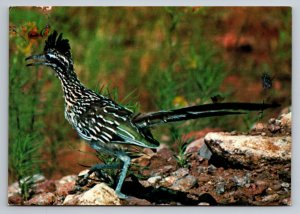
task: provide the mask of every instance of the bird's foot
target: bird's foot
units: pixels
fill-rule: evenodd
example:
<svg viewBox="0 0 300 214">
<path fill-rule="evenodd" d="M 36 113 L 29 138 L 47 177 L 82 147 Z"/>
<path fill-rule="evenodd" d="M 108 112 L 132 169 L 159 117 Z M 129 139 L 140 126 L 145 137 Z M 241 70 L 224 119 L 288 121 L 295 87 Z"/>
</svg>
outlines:
<svg viewBox="0 0 300 214">
<path fill-rule="evenodd" d="M 116 191 L 117 196 L 121 199 L 125 199 L 129 197 L 128 196 L 124 194 L 119 191 Z"/>
<path fill-rule="evenodd" d="M 82 187 L 83 186 L 84 186 L 88 184 L 88 178 L 90 174 L 88 173 L 85 174 L 85 175 L 78 177 L 77 181 L 76 182 L 77 185 Z"/>
</svg>

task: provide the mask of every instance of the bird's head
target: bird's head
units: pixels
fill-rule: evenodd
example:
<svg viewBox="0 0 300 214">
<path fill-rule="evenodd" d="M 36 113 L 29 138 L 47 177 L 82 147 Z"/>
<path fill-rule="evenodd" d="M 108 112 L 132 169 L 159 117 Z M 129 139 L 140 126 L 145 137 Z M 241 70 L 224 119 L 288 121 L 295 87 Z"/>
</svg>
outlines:
<svg viewBox="0 0 300 214">
<path fill-rule="evenodd" d="M 55 72 L 59 75 L 63 75 L 65 76 L 67 72 L 69 72 L 73 70 L 73 63 L 71 55 L 69 42 L 67 39 L 63 39 L 62 34 L 62 33 L 58 35 L 57 31 L 52 32 L 49 36 L 45 42 L 45 45 L 43 53 L 37 55 L 33 55 L 26 58 L 27 63 L 28 62 L 27 66 L 44 65 L 53 68 Z"/>
</svg>

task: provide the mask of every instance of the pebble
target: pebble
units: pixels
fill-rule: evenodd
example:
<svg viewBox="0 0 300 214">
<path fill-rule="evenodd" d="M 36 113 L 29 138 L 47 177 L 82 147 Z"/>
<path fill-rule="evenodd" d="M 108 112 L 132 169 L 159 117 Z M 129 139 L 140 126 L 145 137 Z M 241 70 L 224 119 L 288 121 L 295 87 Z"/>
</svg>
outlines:
<svg viewBox="0 0 300 214">
<path fill-rule="evenodd" d="M 276 184 L 272 186 L 272 189 L 275 191 L 279 191 L 281 188 L 281 184 Z"/>
<path fill-rule="evenodd" d="M 285 205 L 291 206 L 292 205 L 291 200 L 291 198 L 286 198 L 282 200 L 282 203 Z"/>
<path fill-rule="evenodd" d="M 203 183 L 207 182 L 211 179 L 210 176 L 204 175 L 200 175 L 199 179 L 198 177 L 199 182 L 203 182 Z"/>
<path fill-rule="evenodd" d="M 13 195 L 9 197 L 8 198 L 8 204 L 15 205 L 21 205 L 23 204 L 23 200 L 21 196 L 18 194 L 14 194 L 16 195 Z"/>
<path fill-rule="evenodd" d="M 271 202 L 275 201 L 279 199 L 279 195 L 275 193 L 276 194 L 269 195 L 262 198 L 262 201 L 265 202 Z"/>
<path fill-rule="evenodd" d="M 94 186 L 94 187 L 85 192 L 79 197 L 78 201 L 78 205 L 121 205 L 119 197 L 118 197 L 113 189 L 109 187 L 104 183 L 101 183 Z"/>
<path fill-rule="evenodd" d="M 179 191 L 185 192 L 189 190 L 194 187 L 197 183 L 197 179 L 193 176 L 191 175 L 189 175 L 185 177 L 180 179 L 176 180 L 172 186 L 169 188 L 171 189 Z"/>
<path fill-rule="evenodd" d="M 150 206 L 151 204 L 152 203 L 144 199 L 140 199 L 135 197 L 129 197 L 125 199 L 126 204 L 124 205 L 135 206 Z"/>
<path fill-rule="evenodd" d="M 198 166 L 197 168 L 197 172 L 201 174 L 202 173 L 206 173 L 207 171 L 207 167 L 202 166 Z"/>
<path fill-rule="evenodd" d="M 268 127 L 268 129 L 271 133 L 275 133 L 279 131 L 281 128 L 279 125 L 270 124 Z"/>
<path fill-rule="evenodd" d="M 43 205 L 41 206 L 53 205 L 56 200 L 56 198 L 54 194 L 50 192 L 46 193 L 44 193 L 36 195 L 24 204 L 29 205 Z"/>
<path fill-rule="evenodd" d="M 181 178 L 189 174 L 189 170 L 186 168 L 179 168 L 179 169 L 172 173 L 170 174 L 173 176 L 177 176 L 175 177 Z"/>
<path fill-rule="evenodd" d="M 211 205 L 207 202 L 201 202 L 197 205 L 202 206 L 209 206 Z"/>
<path fill-rule="evenodd" d="M 286 182 L 282 182 L 284 183 L 281 183 L 281 186 L 284 188 L 289 188 L 290 186 L 290 184 Z"/>
<path fill-rule="evenodd" d="M 257 131 L 258 132 L 262 132 L 264 130 L 265 126 L 263 123 L 256 123 L 253 128 L 253 130 Z"/>
<path fill-rule="evenodd" d="M 233 177 L 233 181 L 234 181 L 236 185 L 241 187 L 245 186 L 245 185 L 250 183 L 250 173 L 249 175 L 248 173 L 244 176 L 239 177 L 241 176 L 235 176 Z"/>
<path fill-rule="evenodd" d="M 203 145 L 200 149 L 198 153 L 199 156 L 205 159 L 209 160 L 211 158 L 212 154 L 212 153 L 209 149 L 206 144 L 203 144 Z"/>
<path fill-rule="evenodd" d="M 215 166 L 211 164 L 211 165 L 208 166 L 207 171 L 210 175 L 211 174 L 215 172 L 216 171 L 216 167 Z"/>
<path fill-rule="evenodd" d="M 173 176 L 169 176 L 160 181 L 160 184 L 166 187 L 168 187 L 174 184 L 174 183 L 177 179 L 177 177 Z"/>
<path fill-rule="evenodd" d="M 72 195 L 67 195 L 63 202 L 63 205 L 77 205 L 79 200 L 80 195 L 76 195 L 70 194 Z"/>
<path fill-rule="evenodd" d="M 225 192 L 225 182 L 223 181 L 221 181 L 217 183 L 216 186 L 216 191 L 218 195 L 219 193 L 219 195 Z"/>
<path fill-rule="evenodd" d="M 160 176 L 153 176 L 155 177 L 150 177 L 147 181 L 151 184 L 155 184 L 156 183 L 163 178 Z"/>
<path fill-rule="evenodd" d="M 56 194 L 59 196 L 64 196 L 68 195 L 70 191 L 74 189 L 75 185 L 75 181 L 69 181 L 71 182 L 60 184 L 58 185 L 56 190 Z"/>
<path fill-rule="evenodd" d="M 63 184 L 68 183 L 74 181 L 76 181 L 78 177 L 75 175 L 69 175 L 62 177 L 58 182 L 59 184 Z"/>
<path fill-rule="evenodd" d="M 35 193 L 37 194 L 51 192 L 55 192 L 56 190 L 56 185 L 54 180 L 47 180 L 43 182 L 37 184 L 35 188 Z"/>
<path fill-rule="evenodd" d="M 276 119 L 274 118 L 270 118 L 272 119 L 269 119 L 268 123 L 270 124 L 274 124 L 276 121 Z"/>
</svg>

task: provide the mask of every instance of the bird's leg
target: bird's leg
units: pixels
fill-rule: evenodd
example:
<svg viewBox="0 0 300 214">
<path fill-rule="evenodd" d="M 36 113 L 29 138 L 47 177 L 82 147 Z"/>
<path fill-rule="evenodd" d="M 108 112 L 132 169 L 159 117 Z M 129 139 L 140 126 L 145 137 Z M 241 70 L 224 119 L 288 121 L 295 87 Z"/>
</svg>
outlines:
<svg viewBox="0 0 300 214">
<path fill-rule="evenodd" d="M 111 149 L 101 145 L 97 143 L 92 141 L 90 145 L 91 145 L 92 148 L 99 152 L 103 152 L 110 155 L 115 156 L 121 160 L 122 162 L 123 160 L 123 165 L 120 176 L 119 175 L 119 180 L 116 187 L 115 191 L 119 198 L 123 199 L 128 197 L 125 194 L 121 193 L 121 189 L 124 181 L 126 177 L 127 171 L 130 164 L 131 159 L 130 158 L 127 154 L 121 151 L 115 151 Z M 112 141 L 111 143 L 113 143 Z"/>
<path fill-rule="evenodd" d="M 127 171 L 131 160 L 129 156 L 124 153 L 118 153 L 116 154 L 119 159 L 123 161 L 124 164 L 123 165 L 121 173 L 119 177 L 119 180 L 116 188 L 115 191 L 119 198 L 123 199 L 128 197 L 125 194 L 121 193 L 121 189 L 124 181 L 126 177 Z"/>
</svg>

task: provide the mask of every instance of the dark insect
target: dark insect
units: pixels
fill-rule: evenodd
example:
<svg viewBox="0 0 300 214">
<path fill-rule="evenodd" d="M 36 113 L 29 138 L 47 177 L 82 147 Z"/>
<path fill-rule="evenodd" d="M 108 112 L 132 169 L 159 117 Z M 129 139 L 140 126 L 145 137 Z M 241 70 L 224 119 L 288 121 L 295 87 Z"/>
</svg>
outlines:
<svg viewBox="0 0 300 214">
<path fill-rule="evenodd" d="M 218 103 L 222 102 L 225 98 L 218 94 L 216 95 L 211 97 L 212 102 L 214 103 Z"/>
<path fill-rule="evenodd" d="M 273 77 L 272 79 L 271 76 L 267 73 L 263 73 L 262 78 L 261 76 L 262 81 L 262 85 L 265 90 L 271 89 L 272 87 L 272 81 Z"/>
</svg>

